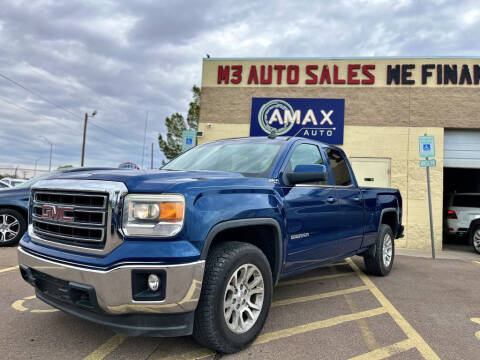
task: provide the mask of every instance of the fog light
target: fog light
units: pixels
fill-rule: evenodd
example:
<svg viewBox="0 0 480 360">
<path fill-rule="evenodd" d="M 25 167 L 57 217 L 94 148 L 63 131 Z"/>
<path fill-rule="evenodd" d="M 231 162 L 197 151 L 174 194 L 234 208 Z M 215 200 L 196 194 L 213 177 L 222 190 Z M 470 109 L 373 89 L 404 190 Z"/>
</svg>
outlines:
<svg viewBox="0 0 480 360">
<path fill-rule="evenodd" d="M 150 290 L 154 292 L 158 290 L 160 285 L 160 281 L 159 277 L 155 274 L 150 274 L 148 277 L 148 285 Z"/>
</svg>

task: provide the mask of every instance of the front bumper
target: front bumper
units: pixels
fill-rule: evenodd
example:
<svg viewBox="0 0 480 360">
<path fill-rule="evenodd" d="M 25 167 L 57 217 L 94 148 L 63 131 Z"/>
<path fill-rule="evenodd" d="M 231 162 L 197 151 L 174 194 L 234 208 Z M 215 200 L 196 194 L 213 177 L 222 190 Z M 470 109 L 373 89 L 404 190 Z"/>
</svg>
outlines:
<svg viewBox="0 0 480 360">
<path fill-rule="evenodd" d="M 173 314 L 137 314 L 109 315 L 95 312 L 84 309 L 61 302 L 45 295 L 36 289 L 36 296 L 44 302 L 65 312 L 81 318 L 90 321 L 106 326 L 117 332 L 132 336 L 146 335 L 150 336 L 167 337 L 187 336 L 191 334 L 193 329 L 194 315 L 194 311 L 190 312 Z"/>
<path fill-rule="evenodd" d="M 136 264 L 121 265 L 108 270 L 102 270 L 86 268 L 73 264 L 66 264 L 31 253 L 19 246 L 18 255 L 21 272 L 24 279 L 35 287 L 38 297 L 48 303 L 62 310 L 86 318 L 88 313 L 92 316 L 89 320 L 106 324 L 116 320 L 120 321 L 121 316 L 140 317 L 146 314 L 157 315 L 179 314 L 193 313 L 196 308 L 200 295 L 205 261 L 197 261 L 192 263 L 173 265 Z M 142 301 L 134 300 L 132 274 L 136 271 L 164 272 L 164 295 L 161 301 Z M 40 286 L 40 281 L 45 281 L 58 287 L 58 290 L 45 291 L 44 287 Z M 82 301 L 88 299 L 86 306 L 82 306 Z M 134 326 L 136 319 L 131 325 L 127 322 L 126 326 Z M 108 318 L 99 321 L 99 316 Z"/>
</svg>

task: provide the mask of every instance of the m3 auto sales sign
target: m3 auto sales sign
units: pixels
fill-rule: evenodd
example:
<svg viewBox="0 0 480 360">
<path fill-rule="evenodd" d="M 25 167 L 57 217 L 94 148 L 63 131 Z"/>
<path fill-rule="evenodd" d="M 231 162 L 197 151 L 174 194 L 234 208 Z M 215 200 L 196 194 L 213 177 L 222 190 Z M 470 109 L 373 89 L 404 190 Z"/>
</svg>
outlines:
<svg viewBox="0 0 480 360">
<path fill-rule="evenodd" d="M 280 136 L 297 136 L 316 140 L 331 144 L 339 145 L 343 144 L 345 99 L 339 99 L 293 98 L 259 98 L 253 97 L 252 102 L 250 132 L 250 136 L 266 136 L 274 133 Z"/>
</svg>

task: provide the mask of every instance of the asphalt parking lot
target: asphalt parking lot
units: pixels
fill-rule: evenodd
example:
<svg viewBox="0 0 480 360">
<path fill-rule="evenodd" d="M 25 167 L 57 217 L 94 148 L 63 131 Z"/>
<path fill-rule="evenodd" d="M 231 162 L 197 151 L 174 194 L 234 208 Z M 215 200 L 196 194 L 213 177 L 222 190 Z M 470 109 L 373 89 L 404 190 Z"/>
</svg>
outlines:
<svg viewBox="0 0 480 360">
<path fill-rule="evenodd" d="M 3 247 L 0 251 L 1 320 L 0 355 L 2 359 L 171 359 L 406 359 L 480 359 L 480 288 L 479 283 L 480 261 L 464 260 L 435 260 L 398 255 L 391 275 L 385 278 L 367 277 L 362 271 L 363 265 L 360 258 L 324 267 L 281 282 L 275 290 L 274 301 L 263 333 L 251 347 L 235 355 L 221 356 L 199 346 L 190 338 L 129 338 L 114 333 L 108 329 L 57 311 L 35 299 L 33 289 L 22 280 L 16 267 L 16 249 Z"/>
</svg>

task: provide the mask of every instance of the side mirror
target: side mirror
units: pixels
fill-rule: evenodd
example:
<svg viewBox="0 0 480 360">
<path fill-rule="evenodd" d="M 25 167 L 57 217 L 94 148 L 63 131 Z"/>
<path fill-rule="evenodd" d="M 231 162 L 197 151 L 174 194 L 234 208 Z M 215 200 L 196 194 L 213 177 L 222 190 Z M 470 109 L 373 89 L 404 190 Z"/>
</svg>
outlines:
<svg viewBox="0 0 480 360">
<path fill-rule="evenodd" d="M 322 181 L 326 181 L 328 176 L 327 175 L 327 170 L 325 165 L 297 165 L 293 172 L 286 173 L 286 177 L 291 185 L 302 183 Z"/>
</svg>

